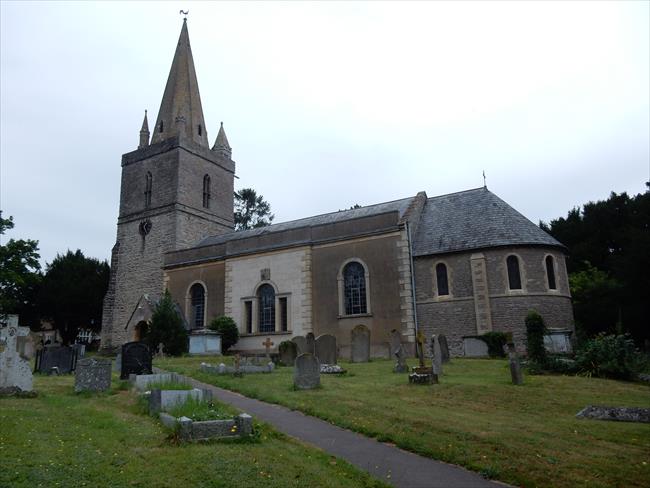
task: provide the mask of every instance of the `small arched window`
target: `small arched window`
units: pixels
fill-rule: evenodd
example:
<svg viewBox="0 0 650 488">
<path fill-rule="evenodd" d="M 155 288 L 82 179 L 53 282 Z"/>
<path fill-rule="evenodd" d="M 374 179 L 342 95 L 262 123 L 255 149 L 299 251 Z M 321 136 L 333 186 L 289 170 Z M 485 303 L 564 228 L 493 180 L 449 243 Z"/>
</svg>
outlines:
<svg viewBox="0 0 650 488">
<path fill-rule="evenodd" d="M 557 289 L 556 287 L 556 283 L 554 265 L 554 261 L 553 257 L 549 255 L 545 259 L 546 270 L 548 282 L 548 287 L 553 290 Z"/>
<path fill-rule="evenodd" d="M 202 134 L 202 127 L 200 123 L 198 126 L 198 135 L 201 136 Z"/>
<path fill-rule="evenodd" d="M 210 206 L 211 192 L 210 185 L 211 187 L 211 181 L 210 176 L 206 174 L 203 179 L 203 207 L 205 208 L 209 208 Z"/>
<path fill-rule="evenodd" d="M 436 275 L 438 295 L 441 296 L 449 295 L 448 277 L 447 270 L 447 266 L 443 263 L 438 263 L 436 266 Z"/>
<path fill-rule="evenodd" d="M 159 125 L 159 132 L 162 133 L 163 131 L 164 126 L 163 124 L 163 120 L 160 120 Z"/>
<path fill-rule="evenodd" d="M 507 256 L 507 267 L 509 286 L 510 290 L 519 290 L 522 288 L 521 281 L 519 261 L 518 257 L 514 255 Z"/>
<path fill-rule="evenodd" d="M 344 296 L 345 314 L 347 315 L 367 313 L 366 291 L 365 272 L 365 268 L 358 262 L 354 261 L 347 264 L 343 270 L 344 286 Z"/>
<path fill-rule="evenodd" d="M 147 172 L 146 176 L 145 187 L 145 193 L 144 191 L 145 199 L 145 208 L 149 208 L 151 204 L 152 192 L 152 176 L 151 172 Z"/>
<path fill-rule="evenodd" d="M 264 284 L 258 288 L 259 320 L 259 332 L 273 332 L 275 329 L 275 291 L 272 286 L 268 284 Z"/>
<path fill-rule="evenodd" d="M 205 290 L 202 284 L 196 283 L 190 288 L 191 308 L 191 322 L 190 324 L 192 328 L 203 328 L 204 326 L 205 295 Z"/>
</svg>

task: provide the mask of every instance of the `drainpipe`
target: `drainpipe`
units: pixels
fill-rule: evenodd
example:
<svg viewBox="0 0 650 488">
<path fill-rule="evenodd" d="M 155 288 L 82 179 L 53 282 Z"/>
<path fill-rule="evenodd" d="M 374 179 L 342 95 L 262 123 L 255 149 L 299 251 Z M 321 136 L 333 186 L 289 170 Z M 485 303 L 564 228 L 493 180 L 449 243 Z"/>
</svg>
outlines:
<svg viewBox="0 0 650 488">
<path fill-rule="evenodd" d="M 413 311 L 415 330 L 416 336 L 416 348 L 417 346 L 417 334 L 419 330 L 418 323 L 416 303 L 415 278 L 414 280 L 414 268 L 413 253 L 411 235 L 409 223 L 407 220 L 405 223 L 407 232 L 409 255 L 411 278 L 412 295 Z"/>
</svg>

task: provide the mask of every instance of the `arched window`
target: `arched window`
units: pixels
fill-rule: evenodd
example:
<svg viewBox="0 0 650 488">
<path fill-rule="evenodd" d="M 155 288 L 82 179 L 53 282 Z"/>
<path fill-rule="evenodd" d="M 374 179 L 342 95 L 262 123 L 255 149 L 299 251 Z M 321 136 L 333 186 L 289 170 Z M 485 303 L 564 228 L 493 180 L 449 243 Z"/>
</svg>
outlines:
<svg viewBox="0 0 650 488">
<path fill-rule="evenodd" d="M 554 265 L 554 261 L 553 257 L 549 255 L 545 259 L 546 270 L 548 282 L 549 289 L 556 290 L 556 283 Z"/>
<path fill-rule="evenodd" d="M 343 270 L 344 286 L 344 298 L 345 314 L 347 315 L 367 313 L 366 291 L 365 272 L 365 268 L 358 262 L 354 261 L 347 264 Z"/>
<path fill-rule="evenodd" d="M 271 332 L 275 331 L 275 291 L 272 286 L 268 284 L 264 284 L 258 288 L 259 312 L 259 332 Z"/>
<path fill-rule="evenodd" d="M 191 311 L 190 326 L 193 328 L 204 328 L 205 291 L 204 287 L 199 283 L 195 283 L 190 289 L 191 307 Z"/>
<path fill-rule="evenodd" d="M 152 190 L 152 176 L 151 172 L 147 172 L 146 176 L 145 187 L 145 193 L 144 191 L 145 199 L 145 208 L 149 208 L 151 204 Z"/>
<path fill-rule="evenodd" d="M 163 131 L 164 126 L 163 124 L 163 120 L 160 120 L 159 127 L 159 132 L 162 133 Z"/>
<path fill-rule="evenodd" d="M 507 257 L 507 267 L 509 286 L 510 290 L 518 290 L 522 288 L 521 281 L 519 262 L 517 256 L 511 255 Z"/>
<path fill-rule="evenodd" d="M 211 181 L 210 176 L 206 174 L 203 179 L 203 207 L 205 208 L 209 208 L 210 204 L 211 192 L 210 187 Z"/>
<path fill-rule="evenodd" d="M 447 272 L 447 266 L 443 263 L 438 263 L 436 266 L 436 275 L 438 295 L 440 296 L 449 295 L 448 277 Z"/>
</svg>

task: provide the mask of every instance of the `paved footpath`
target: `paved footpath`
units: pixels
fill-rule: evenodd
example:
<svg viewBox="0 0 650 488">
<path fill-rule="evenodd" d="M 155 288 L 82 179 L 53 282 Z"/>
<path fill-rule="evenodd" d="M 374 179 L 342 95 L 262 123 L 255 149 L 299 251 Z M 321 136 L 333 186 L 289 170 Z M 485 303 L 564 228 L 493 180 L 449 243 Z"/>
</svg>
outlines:
<svg viewBox="0 0 650 488">
<path fill-rule="evenodd" d="M 281 406 L 249 398 L 234 392 L 196 381 L 191 379 L 195 387 L 212 390 L 215 399 L 231 405 L 272 425 L 278 430 L 290 436 L 315 446 L 334 456 L 340 457 L 355 466 L 388 483 L 401 488 L 504 488 L 504 484 L 483 479 L 477 474 L 456 466 L 426 458 L 333 425 L 327 422 Z"/>
</svg>

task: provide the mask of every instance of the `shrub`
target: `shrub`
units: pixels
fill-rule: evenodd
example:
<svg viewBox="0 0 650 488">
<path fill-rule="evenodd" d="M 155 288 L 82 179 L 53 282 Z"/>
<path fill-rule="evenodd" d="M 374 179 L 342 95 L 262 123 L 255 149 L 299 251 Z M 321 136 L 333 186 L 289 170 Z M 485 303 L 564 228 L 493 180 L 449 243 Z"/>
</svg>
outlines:
<svg viewBox="0 0 650 488">
<path fill-rule="evenodd" d="M 215 319 L 209 324 L 208 328 L 216 331 L 221 334 L 222 351 L 225 352 L 239 340 L 239 333 L 238 328 L 235 322 L 231 317 L 226 316 L 222 316 Z"/>
<path fill-rule="evenodd" d="M 542 367 L 546 365 L 548 361 L 545 347 L 544 346 L 544 335 L 546 330 L 542 316 L 538 312 L 531 310 L 527 315 L 525 320 L 527 339 L 527 351 L 529 360 Z"/>
<path fill-rule="evenodd" d="M 504 346 L 507 341 L 507 337 L 505 333 L 501 332 L 496 332 L 492 331 L 479 336 L 479 339 L 483 340 L 487 344 L 488 348 L 488 353 L 491 358 L 500 357 L 505 357 Z"/>
<path fill-rule="evenodd" d="M 576 355 L 576 365 L 580 374 L 589 376 L 622 379 L 633 379 L 639 372 L 643 371 L 647 364 L 647 360 L 635 347 L 633 340 L 629 334 L 621 335 L 606 335 L 602 333 L 586 342 Z"/>
<path fill-rule="evenodd" d="M 188 345 L 188 334 L 183 324 L 183 320 L 178 313 L 168 290 L 165 293 L 154 309 L 150 325 L 145 334 L 143 341 L 149 346 L 152 351 L 155 351 L 162 342 L 164 352 L 169 355 L 178 356 L 187 351 Z"/>
</svg>

